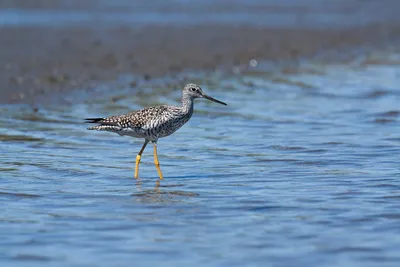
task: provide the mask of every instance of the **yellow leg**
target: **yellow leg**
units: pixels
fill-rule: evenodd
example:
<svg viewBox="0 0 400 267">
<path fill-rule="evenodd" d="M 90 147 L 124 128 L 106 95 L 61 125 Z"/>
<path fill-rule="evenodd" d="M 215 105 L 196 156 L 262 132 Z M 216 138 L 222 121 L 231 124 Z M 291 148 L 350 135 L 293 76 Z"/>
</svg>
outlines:
<svg viewBox="0 0 400 267">
<path fill-rule="evenodd" d="M 160 166 L 158 159 L 157 150 L 157 145 L 158 144 L 154 143 L 154 163 L 156 167 L 159 177 L 160 180 L 163 180 L 163 176 L 161 171 Z"/>
<path fill-rule="evenodd" d="M 140 151 L 136 157 L 136 161 L 135 168 L 134 178 L 136 179 L 138 178 L 139 166 L 141 158 L 141 156 L 145 148 L 149 141 L 145 140 L 145 142 L 142 147 Z"/>
</svg>

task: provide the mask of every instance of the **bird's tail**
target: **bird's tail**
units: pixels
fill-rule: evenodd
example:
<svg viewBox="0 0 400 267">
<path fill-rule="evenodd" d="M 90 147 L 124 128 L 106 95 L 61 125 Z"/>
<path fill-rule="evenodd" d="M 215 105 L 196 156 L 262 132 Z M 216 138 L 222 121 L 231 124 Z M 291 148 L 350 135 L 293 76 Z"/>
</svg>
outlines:
<svg viewBox="0 0 400 267">
<path fill-rule="evenodd" d="M 102 130 L 102 126 L 101 124 L 104 119 L 105 118 L 86 118 L 85 121 L 85 123 L 97 123 L 101 125 L 98 125 L 86 128 L 89 130 Z"/>
<path fill-rule="evenodd" d="M 120 131 L 121 129 L 121 127 L 117 124 L 114 122 L 104 121 L 107 119 L 105 118 L 87 118 L 86 120 L 85 118 L 85 123 L 97 123 L 98 125 L 93 126 L 86 128 L 89 130 L 109 131 L 115 132 L 116 131 Z"/>
<path fill-rule="evenodd" d="M 86 118 L 85 121 L 85 123 L 100 123 L 105 119 L 103 118 Z"/>
</svg>

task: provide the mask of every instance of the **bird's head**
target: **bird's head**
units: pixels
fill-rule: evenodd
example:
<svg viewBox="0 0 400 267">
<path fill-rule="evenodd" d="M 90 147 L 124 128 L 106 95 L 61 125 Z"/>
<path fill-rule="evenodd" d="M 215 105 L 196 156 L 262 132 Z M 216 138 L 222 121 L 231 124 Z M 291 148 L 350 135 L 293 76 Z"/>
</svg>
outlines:
<svg viewBox="0 0 400 267">
<path fill-rule="evenodd" d="M 209 100 L 220 104 L 227 105 L 227 104 L 223 102 L 213 98 L 205 94 L 199 85 L 191 83 L 185 86 L 183 90 L 183 95 L 192 99 L 200 98 L 204 98 Z"/>
</svg>

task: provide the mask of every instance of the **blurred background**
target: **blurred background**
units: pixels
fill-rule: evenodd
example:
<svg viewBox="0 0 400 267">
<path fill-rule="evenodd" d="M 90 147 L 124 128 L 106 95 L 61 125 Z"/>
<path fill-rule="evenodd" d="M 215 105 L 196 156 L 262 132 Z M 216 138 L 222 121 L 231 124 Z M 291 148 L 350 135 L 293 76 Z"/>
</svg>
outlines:
<svg viewBox="0 0 400 267">
<path fill-rule="evenodd" d="M 34 102 L 41 94 L 76 89 L 85 90 L 94 82 L 116 80 L 122 75 L 144 75 L 148 77 L 160 77 L 190 69 L 201 70 L 229 69 L 236 66 L 248 64 L 251 59 L 267 61 L 290 61 L 295 62 L 304 58 L 327 57 L 334 61 L 343 60 L 351 51 L 365 57 L 366 47 L 391 44 L 399 37 L 397 10 L 400 4 L 396 0 L 373 1 L 366 0 L 334 1 L 325 0 L 279 1 L 272 0 L 262 1 L 255 0 L 247 1 L 140 1 L 48 1 L 44 0 L 28 1 L 5 1 L 0 2 L 1 48 L 1 98 L 3 103 L 14 102 Z"/>
<path fill-rule="evenodd" d="M 0 200 L 4 206 L 0 219 L 0 265 L 9 266 L 152 266 L 160 263 L 164 266 L 399 266 L 400 170 L 400 49 L 400 0 L 275 0 L 133 1 L 1 0 L 0 6 Z M 179 103 L 182 87 L 189 82 L 197 83 L 210 95 L 227 103 L 227 107 L 199 100 L 195 105 L 195 114 L 185 126 L 173 135 L 159 141 L 159 156 L 165 179 L 159 186 L 150 148 L 142 157 L 140 182 L 133 179 L 134 159 L 143 141 L 111 134 L 87 131 L 82 119 L 122 114 L 150 105 Z"/>
</svg>

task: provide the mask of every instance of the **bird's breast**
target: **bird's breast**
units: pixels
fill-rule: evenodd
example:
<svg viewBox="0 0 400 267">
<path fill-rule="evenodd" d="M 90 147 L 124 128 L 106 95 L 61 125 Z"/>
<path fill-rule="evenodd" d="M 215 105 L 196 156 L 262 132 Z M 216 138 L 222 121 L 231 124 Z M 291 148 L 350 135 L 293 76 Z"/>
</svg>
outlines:
<svg viewBox="0 0 400 267">
<path fill-rule="evenodd" d="M 171 117 L 164 120 L 161 120 L 150 123 L 149 124 L 145 126 L 146 130 L 148 136 L 152 138 L 161 138 L 170 135 L 183 126 L 190 118 L 189 113 L 188 115 Z"/>
</svg>

